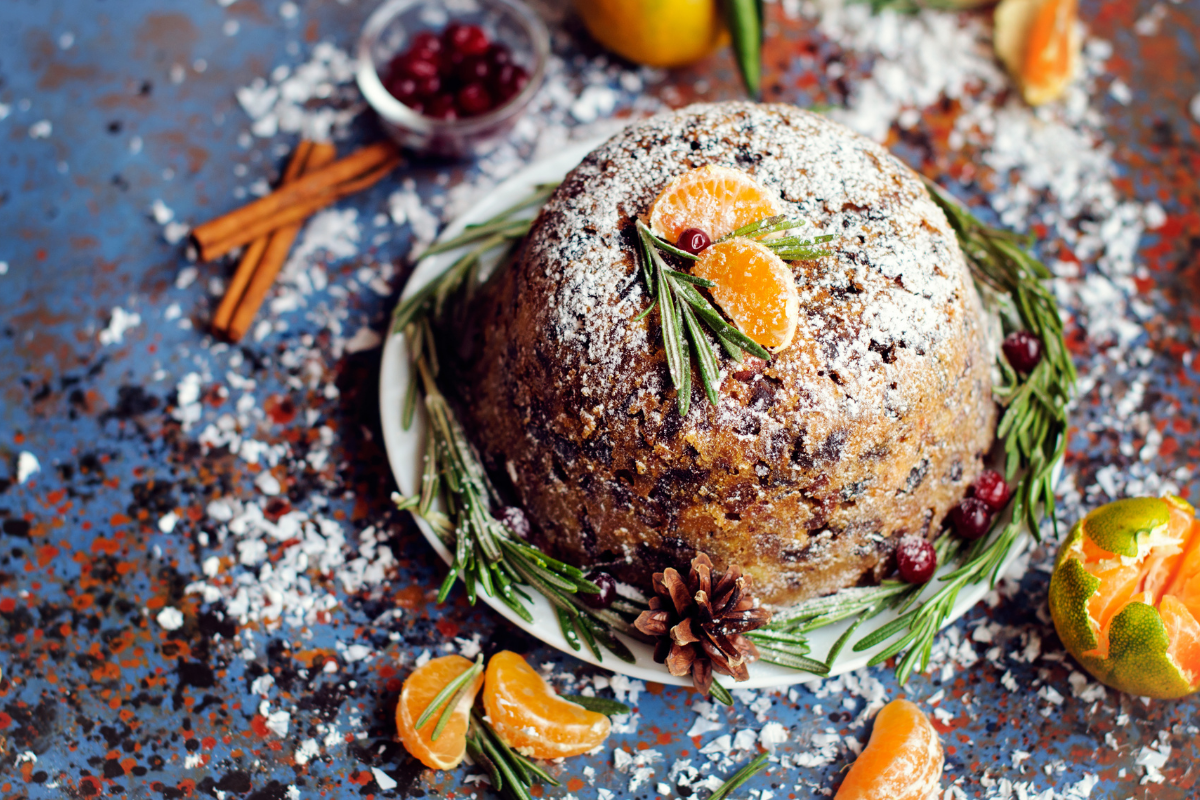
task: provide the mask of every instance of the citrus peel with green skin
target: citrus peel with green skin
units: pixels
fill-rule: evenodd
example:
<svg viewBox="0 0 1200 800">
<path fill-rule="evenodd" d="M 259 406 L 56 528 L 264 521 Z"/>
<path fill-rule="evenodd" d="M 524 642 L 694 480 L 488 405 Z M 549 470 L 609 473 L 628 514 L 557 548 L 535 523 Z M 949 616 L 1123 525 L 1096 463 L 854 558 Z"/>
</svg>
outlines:
<svg viewBox="0 0 1200 800">
<path fill-rule="evenodd" d="M 1200 689 L 1200 621 L 1200 524 L 1195 519 L 1193 506 L 1178 497 L 1123 499 L 1094 510 L 1074 527 L 1060 549 L 1050 583 L 1049 600 L 1051 615 L 1064 646 L 1093 676 L 1106 685 L 1131 694 L 1164 699 L 1182 697 Z"/>
</svg>

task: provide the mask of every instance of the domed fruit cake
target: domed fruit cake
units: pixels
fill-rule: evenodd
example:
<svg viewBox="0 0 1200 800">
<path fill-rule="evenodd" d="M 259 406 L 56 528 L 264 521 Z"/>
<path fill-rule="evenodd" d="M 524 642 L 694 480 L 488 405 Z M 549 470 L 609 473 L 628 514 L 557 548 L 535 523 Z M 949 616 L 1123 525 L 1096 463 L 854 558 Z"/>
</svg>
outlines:
<svg viewBox="0 0 1200 800">
<path fill-rule="evenodd" d="M 516 258 L 477 294 L 461 350 L 463 410 L 471 435 L 498 486 L 526 510 L 539 544 L 576 565 L 600 568 L 648 590 L 653 572 L 686 567 L 697 553 L 707 553 L 719 569 L 741 565 L 765 605 L 779 607 L 854 584 L 877 582 L 893 568 L 895 543 L 902 534 L 931 536 L 979 473 L 994 435 L 995 413 L 982 308 L 953 232 L 917 176 L 880 146 L 820 116 L 787 106 L 728 103 L 692 106 L 633 125 L 593 152 L 567 176 L 545 206 Z M 651 251 L 659 271 L 709 299 L 765 359 L 716 339 L 686 303 L 666 310 L 642 264 Z M 746 235 L 743 225 L 780 216 L 804 221 L 797 231 L 827 251 L 819 255 L 789 246 L 798 232 Z M 651 232 L 680 251 L 643 247 Z M 674 385 L 692 385 L 690 397 L 678 397 Z M 706 390 L 703 376 L 720 370 Z"/>
</svg>

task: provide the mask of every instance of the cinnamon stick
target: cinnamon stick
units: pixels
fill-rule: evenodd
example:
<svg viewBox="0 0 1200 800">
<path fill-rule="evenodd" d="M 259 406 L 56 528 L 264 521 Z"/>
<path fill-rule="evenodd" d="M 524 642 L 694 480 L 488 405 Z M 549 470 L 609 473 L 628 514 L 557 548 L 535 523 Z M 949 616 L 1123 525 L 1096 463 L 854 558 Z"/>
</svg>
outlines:
<svg viewBox="0 0 1200 800">
<path fill-rule="evenodd" d="M 271 237 L 263 236 L 252 241 L 244 252 L 235 273 L 231 279 L 224 296 L 214 315 L 211 323 L 214 330 L 222 332 L 227 330 L 237 308 L 267 248 Z M 281 185 L 289 184 L 299 178 L 306 170 L 314 144 L 311 140 L 302 140 L 297 146 L 281 180 Z"/>
<path fill-rule="evenodd" d="M 226 335 L 230 341 L 237 342 L 246 334 L 269 290 L 286 261 L 296 237 L 302 226 L 302 222 L 293 222 L 277 229 L 270 236 L 264 252 L 226 329 Z M 334 144 L 322 143 L 313 146 L 308 156 L 304 174 L 318 170 L 333 162 L 337 156 Z"/>
<path fill-rule="evenodd" d="M 342 197 L 367 187 L 391 171 L 400 161 L 400 154 L 394 142 L 386 141 L 368 146 L 277 189 L 270 194 L 232 212 L 195 228 L 191 234 L 203 259 L 210 260 L 282 226 L 299 221 Z"/>
</svg>

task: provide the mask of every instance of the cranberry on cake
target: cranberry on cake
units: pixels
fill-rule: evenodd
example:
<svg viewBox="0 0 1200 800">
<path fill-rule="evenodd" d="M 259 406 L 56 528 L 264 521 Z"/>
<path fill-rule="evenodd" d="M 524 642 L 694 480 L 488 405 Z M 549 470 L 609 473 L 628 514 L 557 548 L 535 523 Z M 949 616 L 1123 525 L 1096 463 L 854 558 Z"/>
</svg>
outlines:
<svg viewBox="0 0 1200 800">
<path fill-rule="evenodd" d="M 462 346 L 461 408 L 473 441 L 498 486 L 526 510 L 536 542 L 571 563 L 600 568 L 648 591 L 652 574 L 706 553 L 718 567 L 740 565 L 765 605 L 778 608 L 851 585 L 877 582 L 895 566 L 894 549 L 902 536 L 931 537 L 981 472 L 996 423 L 983 309 L 953 232 L 917 176 L 883 148 L 826 118 L 790 106 L 737 103 L 695 105 L 633 125 L 594 151 L 569 174 L 542 210 L 517 257 L 476 295 Z M 720 372 L 710 394 L 693 366 L 690 399 L 676 396 L 660 312 L 643 276 L 640 223 L 683 251 L 674 263 L 766 357 L 741 354 L 697 328 Z M 768 214 L 803 219 L 802 235 L 835 237 L 820 246 L 828 253 L 798 261 L 766 239 L 723 238 Z"/>
</svg>

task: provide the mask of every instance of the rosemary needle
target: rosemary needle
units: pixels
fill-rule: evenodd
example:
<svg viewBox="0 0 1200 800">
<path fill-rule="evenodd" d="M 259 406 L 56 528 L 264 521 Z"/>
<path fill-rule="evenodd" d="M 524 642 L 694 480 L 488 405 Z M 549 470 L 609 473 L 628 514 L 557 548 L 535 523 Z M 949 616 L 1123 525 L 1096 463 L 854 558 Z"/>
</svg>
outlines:
<svg viewBox="0 0 1200 800">
<path fill-rule="evenodd" d="M 745 766 L 739 770 L 709 796 L 708 800 L 724 800 L 734 791 L 759 772 L 766 768 L 768 763 L 769 753 L 765 752 L 760 754 Z"/>
</svg>

